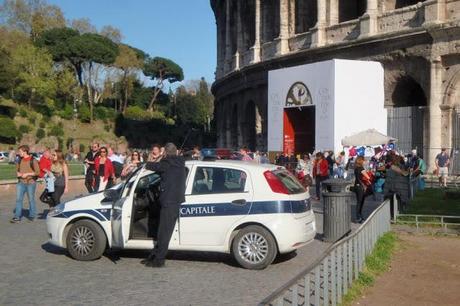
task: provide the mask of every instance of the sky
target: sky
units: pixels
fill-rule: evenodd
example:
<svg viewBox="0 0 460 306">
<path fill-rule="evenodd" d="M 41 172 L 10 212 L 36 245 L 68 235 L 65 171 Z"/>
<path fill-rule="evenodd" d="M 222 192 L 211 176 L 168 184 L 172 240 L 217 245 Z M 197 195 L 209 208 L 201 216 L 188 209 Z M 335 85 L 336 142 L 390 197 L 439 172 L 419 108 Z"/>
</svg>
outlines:
<svg viewBox="0 0 460 306">
<path fill-rule="evenodd" d="M 89 18 L 91 22 L 99 30 L 105 25 L 111 25 L 121 30 L 123 37 L 123 42 L 144 51 L 153 57 L 159 56 L 171 59 L 183 68 L 185 80 L 195 80 L 204 77 L 211 84 L 214 80 L 214 75 L 216 64 L 216 29 L 215 20 L 209 0 L 133 0 L 129 1 L 123 0 L 47 0 L 48 3 L 58 5 L 64 13 L 66 19 L 72 19 Z"/>
</svg>

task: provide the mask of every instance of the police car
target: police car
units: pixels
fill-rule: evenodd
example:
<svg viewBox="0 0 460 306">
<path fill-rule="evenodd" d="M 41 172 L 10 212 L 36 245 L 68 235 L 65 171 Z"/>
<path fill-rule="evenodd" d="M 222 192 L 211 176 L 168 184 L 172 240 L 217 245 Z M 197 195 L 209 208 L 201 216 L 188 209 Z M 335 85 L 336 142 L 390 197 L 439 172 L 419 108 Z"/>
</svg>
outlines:
<svg viewBox="0 0 460 306">
<path fill-rule="evenodd" d="M 231 253 L 240 265 L 249 269 L 262 269 L 270 265 L 278 254 L 291 252 L 309 243 L 314 239 L 316 232 L 315 220 L 308 193 L 295 177 L 282 167 L 239 161 L 187 161 L 186 200 L 181 206 L 180 215 L 169 245 L 169 250 L 205 251 Z M 106 191 L 78 198 L 59 205 L 50 211 L 47 218 L 47 228 L 51 244 L 67 249 L 74 259 L 86 261 L 99 258 L 107 248 L 128 249 L 152 249 L 158 223 L 158 189 L 160 178 L 158 174 L 140 167 L 124 182 Z"/>
</svg>

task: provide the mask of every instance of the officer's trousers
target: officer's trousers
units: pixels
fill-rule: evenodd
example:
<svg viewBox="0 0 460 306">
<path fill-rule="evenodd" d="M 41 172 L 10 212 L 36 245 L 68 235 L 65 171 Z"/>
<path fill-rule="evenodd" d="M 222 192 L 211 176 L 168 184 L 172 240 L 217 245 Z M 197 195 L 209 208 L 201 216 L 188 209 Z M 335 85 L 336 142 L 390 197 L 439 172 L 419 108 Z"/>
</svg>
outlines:
<svg viewBox="0 0 460 306">
<path fill-rule="evenodd" d="M 177 220 L 179 215 L 180 203 L 168 203 L 165 205 L 161 205 L 160 212 L 157 241 L 154 248 L 152 252 L 155 257 L 155 261 L 164 261 L 166 257 L 170 240 Z"/>
</svg>

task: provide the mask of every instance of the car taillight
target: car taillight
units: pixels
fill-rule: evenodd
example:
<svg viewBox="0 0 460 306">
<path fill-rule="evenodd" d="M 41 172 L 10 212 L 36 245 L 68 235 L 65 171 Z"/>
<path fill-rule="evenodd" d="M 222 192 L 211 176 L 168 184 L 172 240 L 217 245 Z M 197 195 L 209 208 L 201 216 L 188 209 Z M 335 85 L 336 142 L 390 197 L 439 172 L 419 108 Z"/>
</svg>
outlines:
<svg viewBox="0 0 460 306">
<path fill-rule="evenodd" d="M 267 182 L 272 190 L 273 192 L 278 193 L 285 194 L 289 194 L 289 192 L 288 190 L 281 181 L 275 174 L 270 171 L 265 171 L 264 174 L 265 179 L 266 177 Z"/>
</svg>

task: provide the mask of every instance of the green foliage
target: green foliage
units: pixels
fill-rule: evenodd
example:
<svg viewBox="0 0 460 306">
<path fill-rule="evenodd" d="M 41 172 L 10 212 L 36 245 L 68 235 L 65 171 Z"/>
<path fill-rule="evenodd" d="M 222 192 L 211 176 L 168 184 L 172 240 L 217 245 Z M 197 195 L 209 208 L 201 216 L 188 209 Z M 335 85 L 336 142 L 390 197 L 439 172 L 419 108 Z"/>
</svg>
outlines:
<svg viewBox="0 0 460 306">
<path fill-rule="evenodd" d="M 46 136 L 45 131 L 43 128 L 38 128 L 36 132 L 36 134 L 35 134 L 37 139 L 40 140 L 44 138 Z"/>
<path fill-rule="evenodd" d="M 107 108 L 103 106 L 98 106 L 94 108 L 94 113 L 95 119 L 103 120 L 107 118 L 108 116 Z"/>
<path fill-rule="evenodd" d="M 76 55 L 71 48 L 70 41 L 73 37 L 78 37 L 79 35 L 78 31 L 70 28 L 55 28 L 47 31 L 43 32 L 40 36 L 36 41 L 36 44 L 41 47 L 46 47 L 53 57 L 54 61 L 60 62 L 65 60 L 69 60 L 71 62 L 80 60 Z"/>
<path fill-rule="evenodd" d="M 148 112 L 144 111 L 146 110 L 138 106 L 128 106 L 126 110 L 124 116 L 129 119 L 136 120 L 149 120 L 152 118 L 152 114 Z"/>
<path fill-rule="evenodd" d="M 366 257 L 364 270 L 360 272 L 358 277 L 349 289 L 347 293 L 343 298 L 342 305 L 351 305 L 355 300 L 361 296 L 366 288 L 373 285 L 377 276 L 389 269 L 392 254 L 394 253 L 398 245 L 398 239 L 395 233 L 391 232 L 387 232 L 381 237 L 377 241 L 371 254 Z"/>
<path fill-rule="evenodd" d="M 85 145 L 81 143 L 79 145 L 79 151 L 81 152 L 85 152 Z"/>
<path fill-rule="evenodd" d="M 45 121 L 41 121 L 39 124 L 39 128 L 44 129 L 46 126 L 46 122 Z"/>
<path fill-rule="evenodd" d="M 63 141 L 62 137 L 57 137 L 58 144 L 58 148 L 59 150 L 63 150 L 64 148 L 64 139 Z"/>
<path fill-rule="evenodd" d="M 6 116 L 12 119 L 13 119 L 18 111 L 17 107 L 14 104 L 15 103 L 10 100 L 3 100 L 0 105 L 0 115 Z M 10 105 L 9 102 L 10 101 L 13 105 Z M 8 102 L 4 102 L 7 101 L 8 101 Z"/>
<path fill-rule="evenodd" d="M 88 106 L 86 105 L 88 104 L 82 103 L 78 109 L 78 118 L 79 118 L 81 122 L 85 123 L 89 123 L 90 121 L 90 111 Z"/>
<path fill-rule="evenodd" d="M 73 108 L 70 104 L 66 104 L 62 110 L 58 112 L 58 115 L 62 118 L 67 120 L 71 120 L 72 119 L 74 114 L 73 113 Z"/>
<path fill-rule="evenodd" d="M 197 96 L 195 96 L 188 94 L 182 94 L 176 97 L 176 112 L 178 120 L 183 124 L 196 126 L 200 126 L 206 123 L 206 113 L 207 115 L 206 109 L 203 103 L 199 100 Z"/>
<path fill-rule="evenodd" d="M 19 115 L 24 118 L 27 118 L 28 114 L 26 109 L 22 107 L 20 107 L 19 110 Z"/>
<path fill-rule="evenodd" d="M 50 129 L 48 133 L 49 136 L 54 136 L 58 137 L 60 136 L 64 136 L 64 131 L 62 126 L 59 126 L 59 124 L 55 125 L 53 125 Z"/>
<path fill-rule="evenodd" d="M 54 77 L 53 63 L 51 55 L 44 50 L 36 47 L 30 44 L 26 44 L 16 49 L 12 56 L 12 63 L 18 72 L 16 90 L 19 92 L 28 96 L 29 103 L 34 102 L 34 100 L 42 98 L 51 97 L 55 94 L 56 88 L 56 83 Z"/>
<path fill-rule="evenodd" d="M 153 111 L 152 113 L 151 111 L 150 117 L 151 115 L 151 119 L 161 120 L 165 120 L 166 118 L 164 113 L 160 111 Z"/>
<path fill-rule="evenodd" d="M 16 126 L 13 120 L 9 118 L 5 117 L 0 117 L 0 137 L 3 138 L 9 139 L 10 138 L 14 138 L 19 136 Z"/>
<path fill-rule="evenodd" d="M 30 132 L 31 128 L 27 125 L 21 124 L 23 125 L 20 125 L 18 129 L 21 134 L 26 134 Z"/>
<path fill-rule="evenodd" d="M 73 53 L 73 55 L 78 57 L 84 61 L 93 62 L 101 64 L 112 64 L 115 60 L 118 54 L 118 45 L 109 39 L 101 35 L 93 33 L 85 33 L 79 36 L 72 37 L 69 42 L 70 46 L 69 45 L 70 49 Z"/>
<path fill-rule="evenodd" d="M 105 124 L 104 127 L 105 131 L 110 132 L 111 130 L 111 125 L 109 124 Z"/>
<path fill-rule="evenodd" d="M 28 118 L 29 123 L 32 123 L 30 124 L 35 125 L 37 119 L 37 115 L 33 113 L 29 113 Z"/>
<path fill-rule="evenodd" d="M 16 77 L 16 72 L 14 68 L 11 64 L 11 58 L 7 51 L 0 48 L 0 94 L 5 93 L 9 90 L 14 86 L 14 80 Z"/>
<path fill-rule="evenodd" d="M 152 79 L 163 80 L 167 80 L 172 83 L 179 81 L 180 83 L 184 78 L 183 71 L 181 67 L 170 59 L 159 57 L 153 58 L 147 58 L 144 64 L 144 68 L 143 69 L 144 75 L 149 77 Z"/>
</svg>

